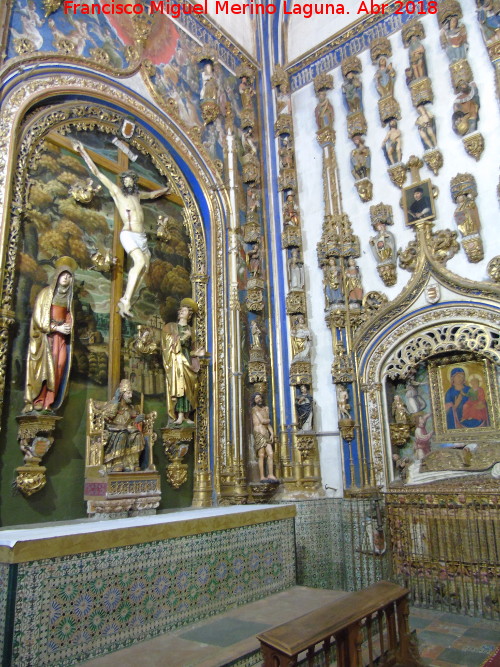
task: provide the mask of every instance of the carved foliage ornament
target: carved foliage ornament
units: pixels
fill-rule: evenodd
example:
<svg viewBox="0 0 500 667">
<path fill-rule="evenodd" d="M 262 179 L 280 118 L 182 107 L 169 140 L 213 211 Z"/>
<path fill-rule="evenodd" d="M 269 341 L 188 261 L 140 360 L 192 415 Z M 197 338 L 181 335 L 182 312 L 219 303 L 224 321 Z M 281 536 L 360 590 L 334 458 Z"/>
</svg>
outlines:
<svg viewBox="0 0 500 667">
<path fill-rule="evenodd" d="M 497 331 L 476 324 L 445 324 L 433 328 L 418 335 L 399 349 L 388 361 L 385 367 L 385 372 L 391 379 L 400 378 L 404 379 L 410 376 L 418 364 L 432 356 L 442 353 L 457 350 L 474 352 L 487 357 L 498 364 L 500 360 L 500 336 Z"/>
</svg>

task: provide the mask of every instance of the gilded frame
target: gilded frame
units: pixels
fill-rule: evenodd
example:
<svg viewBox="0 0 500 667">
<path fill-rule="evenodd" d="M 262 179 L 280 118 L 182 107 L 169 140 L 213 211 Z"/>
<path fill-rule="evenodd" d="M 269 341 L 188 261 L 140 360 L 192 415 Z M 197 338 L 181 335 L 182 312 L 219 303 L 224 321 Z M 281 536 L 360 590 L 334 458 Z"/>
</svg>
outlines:
<svg viewBox="0 0 500 667">
<path fill-rule="evenodd" d="M 435 437 L 445 442 L 456 443 L 464 443 L 499 440 L 500 420 L 499 416 L 500 412 L 499 394 L 494 364 L 484 357 L 476 357 L 469 354 L 458 354 L 428 363 L 429 380 Z"/>
<path fill-rule="evenodd" d="M 414 226 L 417 222 L 428 221 L 433 221 L 436 217 L 436 213 L 433 194 L 432 184 L 430 179 L 425 179 L 411 184 L 403 188 L 402 201 L 406 224 L 408 226 Z M 429 203 L 430 213 L 420 218 L 415 217 L 411 210 L 411 207 L 413 203 L 413 195 L 418 189 L 423 191 L 422 199 L 427 198 Z"/>
</svg>

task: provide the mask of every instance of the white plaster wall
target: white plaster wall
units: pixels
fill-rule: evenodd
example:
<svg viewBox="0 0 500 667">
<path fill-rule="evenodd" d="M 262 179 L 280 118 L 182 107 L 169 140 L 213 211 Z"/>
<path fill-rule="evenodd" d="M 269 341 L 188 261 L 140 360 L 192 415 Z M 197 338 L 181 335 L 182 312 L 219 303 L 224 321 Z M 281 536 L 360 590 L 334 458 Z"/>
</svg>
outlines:
<svg viewBox="0 0 500 667">
<path fill-rule="evenodd" d="M 256 43 L 255 36 L 256 24 L 255 17 L 249 15 L 226 13 L 220 12 L 216 13 L 216 0 L 207 0 L 208 15 L 216 23 L 241 46 L 250 54 L 255 57 L 256 55 Z M 235 4 L 242 5 L 241 0 L 229 0 L 229 7 Z"/>
<path fill-rule="evenodd" d="M 470 44 L 469 59 L 479 90 L 481 102 L 479 129 L 485 138 L 486 146 L 481 160 L 477 162 L 466 153 L 461 140 L 451 129 L 451 118 L 454 96 L 449 76 L 447 56 L 440 46 L 438 24 L 435 16 L 424 17 L 422 21 L 426 32 L 425 44 L 429 73 L 432 81 L 435 99 L 432 109 L 437 121 L 438 145 L 444 155 L 444 164 L 437 177 L 426 167 L 421 169 L 421 178 L 429 178 L 440 190 L 436 201 L 437 217 L 435 229 L 456 229 L 453 217 L 455 208 L 449 190 L 450 179 L 460 172 L 471 172 L 476 178 L 479 194 L 476 200 L 481 218 L 485 260 L 471 265 L 462 249 L 446 266 L 461 276 L 477 280 L 487 279 L 486 265 L 493 256 L 500 254 L 500 231 L 496 190 L 498 182 L 498 130 L 500 118 L 495 92 L 493 68 L 489 60 L 476 19 L 473 1 L 462 2 Z M 314 338 L 313 365 L 313 386 L 316 403 L 315 422 L 317 431 L 337 430 L 336 396 L 329 372 L 333 358 L 330 331 L 325 324 L 322 274 L 317 263 L 316 246 L 321 236 L 323 216 L 322 155 L 316 139 L 314 109 L 317 101 L 312 84 L 293 93 L 293 108 L 300 205 L 304 232 L 304 254 L 310 323 Z M 397 247 L 405 247 L 414 237 L 413 231 L 405 226 L 403 212 L 400 206 L 401 192 L 390 181 L 381 145 L 387 130 L 380 125 L 377 106 L 378 98 L 373 79 L 374 69 L 368 52 L 361 53 L 364 107 L 368 125 L 366 141 L 372 152 L 372 181 L 375 187 L 372 202 L 362 203 L 359 199 L 350 170 L 349 159 L 353 144 L 347 137 L 346 113 L 341 94 L 342 75 L 339 68 L 333 71 L 335 89 L 328 94 L 335 110 L 336 149 L 344 211 L 348 213 L 354 230 L 361 240 L 362 255 L 358 260 L 365 291 L 375 290 L 383 292 L 392 300 L 400 293 L 410 278 L 410 274 L 397 267 L 398 283 L 390 288 L 385 287 L 376 270 L 376 263 L 369 246 L 369 237 L 375 235 L 370 223 L 369 206 L 381 202 L 392 205 L 394 217 L 393 232 L 397 240 Z M 391 38 L 393 49 L 392 62 L 397 72 L 395 95 L 401 107 L 402 119 L 399 124 L 403 134 L 403 160 L 407 161 L 411 154 L 422 156 L 424 150 L 414 123 L 417 116 L 404 77 L 404 70 L 408 65 L 408 54 L 398 33 Z M 340 442 L 338 436 L 326 436 L 319 439 L 323 482 L 337 488 L 342 487 Z"/>
<path fill-rule="evenodd" d="M 287 48 L 287 60 L 292 61 L 314 48 L 345 28 L 358 18 L 366 16 L 364 13 L 357 18 L 356 13 L 358 5 L 351 0 L 345 0 L 341 3 L 344 7 L 345 14 L 314 14 L 309 18 L 305 18 L 303 14 L 293 14 L 284 18 L 288 19 L 286 44 Z M 311 3 L 310 0 L 287 0 L 287 11 L 292 11 L 293 6 L 298 5 L 311 4 L 321 6 L 325 12 L 327 4 L 340 4 L 335 0 L 324 2 Z M 356 10 L 352 9 L 356 4 Z"/>
</svg>

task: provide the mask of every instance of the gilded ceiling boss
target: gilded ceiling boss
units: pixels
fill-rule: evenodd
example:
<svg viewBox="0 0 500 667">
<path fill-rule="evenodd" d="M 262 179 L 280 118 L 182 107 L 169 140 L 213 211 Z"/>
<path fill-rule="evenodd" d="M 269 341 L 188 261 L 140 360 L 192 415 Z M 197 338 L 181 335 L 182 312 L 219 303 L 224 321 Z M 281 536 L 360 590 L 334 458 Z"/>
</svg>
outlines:
<svg viewBox="0 0 500 667">
<path fill-rule="evenodd" d="M 144 275 L 149 267 L 151 255 L 148 246 L 144 226 L 144 213 L 139 200 L 154 199 L 169 192 L 168 187 L 149 192 L 140 192 L 137 185 L 138 177 L 135 172 L 127 171 L 120 174 L 121 187 L 114 183 L 97 168 L 81 142 L 74 142 L 75 149 L 80 153 L 92 174 L 108 189 L 117 209 L 123 224 L 123 228 L 120 234 L 120 241 L 125 251 L 133 261 L 133 265 L 128 273 L 128 279 L 125 293 L 118 303 L 118 311 L 122 317 L 132 317 L 131 302 Z"/>
</svg>

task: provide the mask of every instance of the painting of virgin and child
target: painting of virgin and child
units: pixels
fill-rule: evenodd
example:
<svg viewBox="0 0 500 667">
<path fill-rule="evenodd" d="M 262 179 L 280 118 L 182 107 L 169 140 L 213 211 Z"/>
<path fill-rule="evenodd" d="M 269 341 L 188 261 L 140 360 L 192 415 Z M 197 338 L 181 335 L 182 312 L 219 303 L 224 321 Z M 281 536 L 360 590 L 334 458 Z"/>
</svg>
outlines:
<svg viewBox="0 0 500 667">
<path fill-rule="evenodd" d="M 484 387 L 486 379 L 478 373 L 472 373 L 467 376 L 466 369 L 461 366 L 454 366 L 449 374 L 449 386 L 445 395 L 446 424 L 448 429 L 473 428 L 489 426 L 488 406 Z"/>
</svg>

